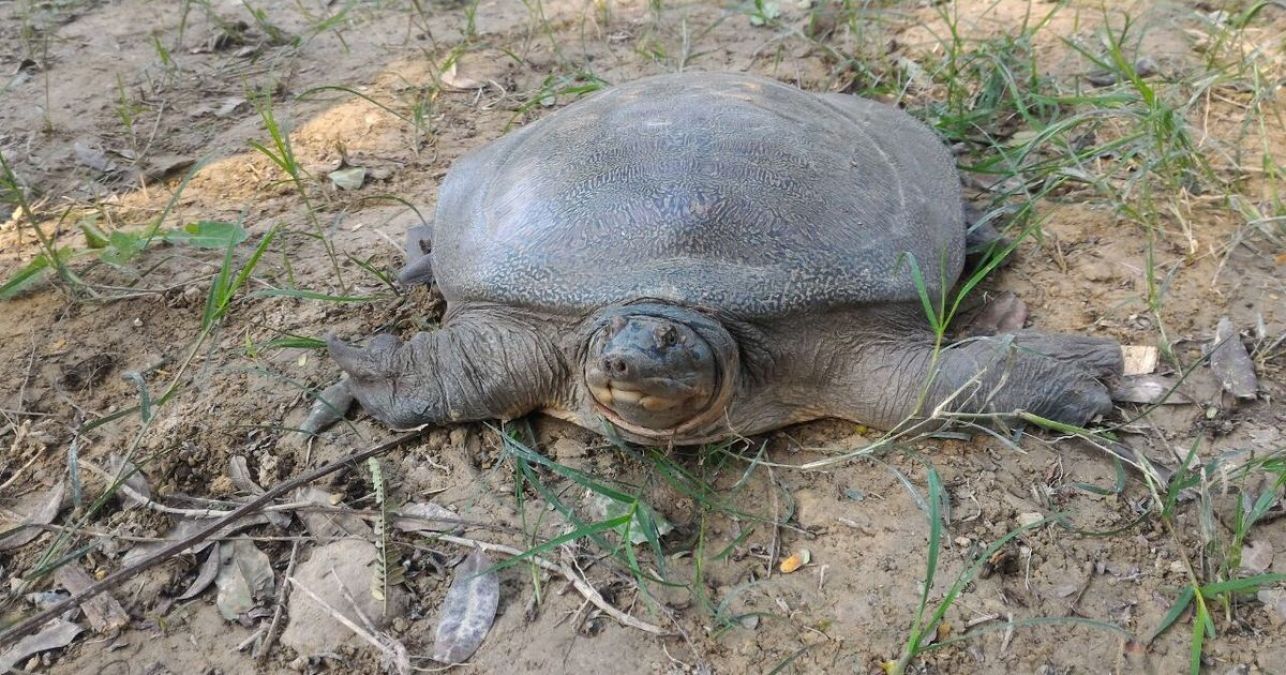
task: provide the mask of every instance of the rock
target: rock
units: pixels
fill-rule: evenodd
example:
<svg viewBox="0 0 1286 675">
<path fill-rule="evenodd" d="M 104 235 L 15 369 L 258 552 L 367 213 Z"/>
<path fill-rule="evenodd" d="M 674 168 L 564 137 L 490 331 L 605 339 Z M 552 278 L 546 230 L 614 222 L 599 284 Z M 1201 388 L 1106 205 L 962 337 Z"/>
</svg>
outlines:
<svg viewBox="0 0 1286 675">
<path fill-rule="evenodd" d="M 795 520 L 803 529 L 812 529 L 829 523 L 828 511 L 834 513 L 834 508 L 827 508 L 826 500 L 814 489 L 804 489 L 794 493 L 795 507 Z"/>
<path fill-rule="evenodd" d="M 374 544 L 362 540 L 348 539 L 334 542 L 314 549 L 309 559 L 299 565 L 294 575 L 295 586 L 291 591 L 288 609 L 290 620 L 280 638 L 283 644 L 293 649 L 302 658 L 335 652 L 341 644 L 364 644 L 346 627 L 332 616 L 333 609 L 359 625 L 364 625 L 353 608 L 354 601 L 361 613 L 378 627 L 405 612 L 406 592 L 399 586 L 390 586 L 385 614 L 385 603 L 374 598 L 370 590 L 377 552 Z M 299 587 L 306 588 L 327 604 L 330 609 L 320 605 Z"/>
<path fill-rule="evenodd" d="M 1286 590 L 1276 589 L 1263 589 L 1258 591 L 1257 598 L 1264 606 L 1273 625 L 1280 626 L 1286 622 Z"/>
<path fill-rule="evenodd" d="M 1274 548 L 1269 540 L 1262 539 L 1246 542 L 1242 549 L 1241 558 L 1241 568 L 1252 574 L 1260 574 L 1265 572 L 1272 566 L 1274 555 Z"/>
<path fill-rule="evenodd" d="M 1017 517 L 1018 524 L 1023 527 L 1030 527 L 1042 521 L 1044 517 L 1041 513 L 1035 512 L 1027 512 L 1023 513 L 1020 513 Z"/>
<path fill-rule="evenodd" d="M 1119 277 L 1117 273 L 1113 268 L 1112 263 L 1102 260 L 1095 260 L 1087 261 L 1080 266 L 1080 272 L 1081 278 L 1091 282 L 1106 283 L 1116 282 Z"/>
</svg>

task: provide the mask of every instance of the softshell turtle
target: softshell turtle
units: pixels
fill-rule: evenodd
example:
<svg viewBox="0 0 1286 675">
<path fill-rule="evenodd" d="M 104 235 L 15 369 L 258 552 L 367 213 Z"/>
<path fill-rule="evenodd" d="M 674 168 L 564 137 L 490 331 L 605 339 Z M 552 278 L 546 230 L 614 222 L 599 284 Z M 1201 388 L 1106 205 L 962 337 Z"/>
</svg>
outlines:
<svg viewBox="0 0 1286 675">
<path fill-rule="evenodd" d="M 361 349 L 331 337 L 330 354 L 350 376 L 348 388 L 371 414 L 396 427 L 514 417 L 539 411 L 636 442 L 690 444 L 746 435 L 816 418 L 842 418 L 885 429 L 946 412 L 1009 415 L 1021 409 L 1060 422 L 1080 425 L 1112 408 L 1103 379 L 1121 371 L 1120 347 L 1110 339 L 1023 331 L 951 344 L 934 356 L 934 340 L 920 294 L 939 299 L 960 277 L 966 248 L 965 206 L 952 156 L 932 130 L 896 108 L 849 95 L 808 93 L 769 79 L 741 74 L 686 73 L 646 78 L 603 91 L 460 157 L 443 180 L 433 226 L 412 231 L 403 282 L 435 280 L 448 306 L 441 329 L 402 342 L 382 334 Z"/>
</svg>

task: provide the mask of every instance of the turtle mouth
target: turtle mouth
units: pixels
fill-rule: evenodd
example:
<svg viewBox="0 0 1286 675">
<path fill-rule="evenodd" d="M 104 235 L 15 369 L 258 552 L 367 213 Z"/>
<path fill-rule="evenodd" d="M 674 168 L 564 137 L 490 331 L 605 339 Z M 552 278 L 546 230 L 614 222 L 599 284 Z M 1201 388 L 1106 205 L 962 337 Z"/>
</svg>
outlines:
<svg viewBox="0 0 1286 675">
<path fill-rule="evenodd" d="M 588 378 L 590 392 L 600 406 L 613 410 L 626 406 L 640 408 L 650 413 L 657 413 L 683 409 L 694 415 L 700 411 L 698 407 L 710 397 L 710 393 L 693 386 L 672 380 L 640 382 L 629 382 L 611 379 L 599 373 L 591 372 Z"/>
</svg>

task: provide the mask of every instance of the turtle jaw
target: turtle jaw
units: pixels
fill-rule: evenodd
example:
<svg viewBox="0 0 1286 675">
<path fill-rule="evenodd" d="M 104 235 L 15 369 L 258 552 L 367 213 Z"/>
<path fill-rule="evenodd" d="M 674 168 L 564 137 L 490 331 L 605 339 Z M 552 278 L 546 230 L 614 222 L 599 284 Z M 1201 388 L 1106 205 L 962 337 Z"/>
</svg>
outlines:
<svg viewBox="0 0 1286 675">
<path fill-rule="evenodd" d="M 622 313 L 605 320 L 590 338 L 584 365 L 584 380 L 596 411 L 621 428 L 645 436 L 673 435 L 679 430 L 706 423 L 717 400 L 722 398 L 725 380 L 719 352 L 687 323 L 664 316 Z"/>
<path fill-rule="evenodd" d="M 670 428 L 698 414 L 705 408 L 711 397 L 711 392 L 691 387 L 684 387 L 690 394 L 683 393 L 672 395 L 645 385 L 641 388 L 638 383 L 610 379 L 597 369 L 592 369 L 586 376 L 590 392 L 599 407 L 621 416 L 638 420 L 643 417 L 651 418 L 650 427 Z M 665 389 L 669 383 L 662 382 L 660 388 Z"/>
</svg>

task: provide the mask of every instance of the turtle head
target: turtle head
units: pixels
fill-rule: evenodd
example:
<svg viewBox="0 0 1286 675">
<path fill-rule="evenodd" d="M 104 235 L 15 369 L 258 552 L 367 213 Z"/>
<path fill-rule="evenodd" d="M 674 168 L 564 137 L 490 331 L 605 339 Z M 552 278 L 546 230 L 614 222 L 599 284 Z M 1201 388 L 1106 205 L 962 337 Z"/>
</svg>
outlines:
<svg viewBox="0 0 1286 675">
<path fill-rule="evenodd" d="M 597 408 L 615 423 L 629 430 L 650 435 L 657 435 L 695 426 L 722 415 L 719 402 L 726 402 L 731 376 L 735 371 L 735 345 L 726 330 L 715 321 L 694 311 L 669 305 L 622 306 L 600 317 L 589 338 L 584 363 L 585 382 Z"/>
</svg>

